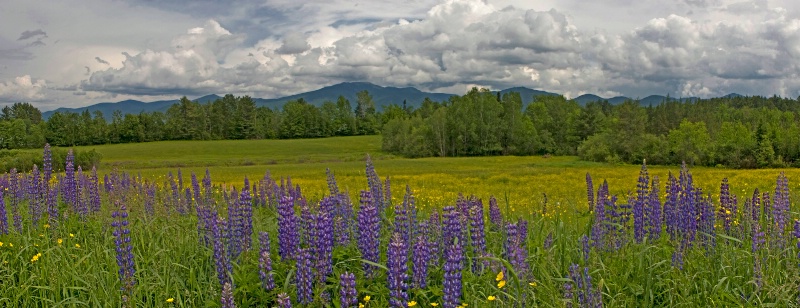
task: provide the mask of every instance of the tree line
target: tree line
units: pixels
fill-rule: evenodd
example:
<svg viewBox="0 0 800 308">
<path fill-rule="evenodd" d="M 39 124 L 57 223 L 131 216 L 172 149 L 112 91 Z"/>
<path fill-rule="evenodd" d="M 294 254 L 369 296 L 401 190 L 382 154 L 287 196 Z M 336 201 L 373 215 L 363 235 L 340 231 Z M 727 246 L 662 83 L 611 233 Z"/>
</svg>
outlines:
<svg viewBox="0 0 800 308">
<path fill-rule="evenodd" d="M 29 103 L 17 103 L 3 108 L 0 117 L 0 149 L 40 148 L 46 143 L 61 147 L 170 140 L 260 139 L 291 138 L 308 138 L 378 134 L 383 123 L 382 113 L 377 112 L 373 99 L 366 90 L 358 93 L 354 109 L 350 101 L 340 96 L 337 102 L 325 102 L 320 108 L 301 99 L 288 102 L 278 109 L 257 106 L 254 100 L 247 96 L 239 97 L 228 95 L 207 104 L 196 103 L 184 97 L 163 112 L 143 112 L 136 114 L 125 114 L 116 110 L 109 121 L 102 112 L 85 110 L 79 113 L 67 112 L 56 112 L 44 121 L 41 112 Z"/>
<path fill-rule="evenodd" d="M 645 160 L 652 164 L 679 164 L 684 161 L 692 165 L 721 166 L 741 168 L 800 166 L 800 101 L 793 99 L 777 97 L 742 96 L 684 101 L 667 98 L 660 104 L 642 107 L 637 100 L 629 100 L 615 106 L 604 100 L 581 105 L 562 96 L 537 96 L 526 107 L 518 92 L 501 94 L 475 88 L 462 96 L 453 96 L 448 101 L 438 102 L 427 101 L 419 108 L 387 122 L 383 128 L 383 150 L 410 157 L 445 156 L 515 155 L 577 155 L 585 160 L 618 163 L 641 163 Z"/>
<path fill-rule="evenodd" d="M 526 105 L 518 92 L 502 94 L 475 88 L 463 95 L 439 102 L 425 99 L 418 108 L 390 103 L 378 111 L 368 91 L 359 92 L 355 104 L 340 96 L 336 102 L 325 102 L 319 107 L 300 99 L 287 102 L 280 108 L 259 107 L 249 96 L 237 97 L 229 94 L 208 104 L 195 103 L 184 97 L 165 112 L 142 112 L 138 114 L 123 114 L 117 110 L 108 122 L 101 112 L 56 112 L 45 121 L 38 109 L 28 103 L 17 103 L 0 110 L 0 149 L 40 148 L 46 143 L 60 147 L 169 140 L 312 138 L 339 136 L 382 134 L 382 146 L 385 151 L 409 157 L 502 155 L 577 155 L 585 160 L 618 163 L 640 163 L 645 159 L 652 164 L 679 164 L 683 161 L 694 165 L 721 166 L 741 168 L 800 166 L 800 100 L 777 97 L 743 96 L 684 101 L 668 99 L 658 105 L 642 106 L 634 99 L 615 106 L 604 100 L 583 105 L 560 96 L 538 96 Z"/>
</svg>

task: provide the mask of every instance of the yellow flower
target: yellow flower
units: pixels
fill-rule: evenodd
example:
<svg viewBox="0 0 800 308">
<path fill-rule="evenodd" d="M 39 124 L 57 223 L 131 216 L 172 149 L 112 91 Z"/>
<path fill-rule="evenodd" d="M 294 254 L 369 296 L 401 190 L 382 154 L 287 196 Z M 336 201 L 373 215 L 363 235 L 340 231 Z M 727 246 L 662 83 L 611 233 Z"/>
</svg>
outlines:
<svg viewBox="0 0 800 308">
<path fill-rule="evenodd" d="M 13 247 L 13 244 L 11 243 L 9 243 L 9 247 Z"/>
<path fill-rule="evenodd" d="M 537 283 L 535 282 L 530 282 L 529 285 L 533 287 L 536 287 L 537 285 Z"/>
<path fill-rule="evenodd" d="M 417 302 L 415 301 L 411 301 L 409 302 L 408 303 L 408 307 L 413 307 L 417 305 Z"/>
<path fill-rule="evenodd" d="M 169 298 L 167 299 L 166 300 L 167 303 L 172 303 L 174 302 L 174 298 Z"/>
<path fill-rule="evenodd" d="M 3 242 L 0 242 L 0 247 L 4 246 L 3 245 Z"/>
<path fill-rule="evenodd" d="M 435 302 L 434 302 L 430 304 L 432 305 L 430 306 L 437 307 L 439 304 Z"/>
<path fill-rule="evenodd" d="M 76 242 L 75 246 L 76 248 L 80 248 L 81 247 L 79 243 L 78 245 Z"/>
<path fill-rule="evenodd" d="M 35 262 L 43 255 L 40 253 L 38 253 L 31 258 L 31 262 Z"/>
<path fill-rule="evenodd" d="M 74 234 L 70 233 L 69 235 L 70 237 L 74 237 Z"/>
<path fill-rule="evenodd" d="M 60 245 L 63 243 L 63 240 L 59 238 L 58 240 L 57 238 L 57 244 Z"/>
<path fill-rule="evenodd" d="M 363 300 L 365 301 L 363 302 L 369 302 L 371 298 L 369 295 L 366 295 Z"/>
<path fill-rule="evenodd" d="M 462 302 L 461 307 L 466 307 L 469 305 L 467 303 L 463 303 Z"/>
<path fill-rule="evenodd" d="M 490 301 L 494 301 L 496 298 L 495 296 L 491 296 L 491 295 L 486 298 Z"/>
<path fill-rule="evenodd" d="M 506 281 L 504 280 L 502 280 L 498 282 L 497 286 L 498 288 L 502 288 L 506 285 Z"/>
<path fill-rule="evenodd" d="M 40 237 L 44 237 L 44 234 L 39 234 Z"/>
<path fill-rule="evenodd" d="M 504 274 L 501 270 L 497 275 L 496 277 L 496 281 L 500 281 L 504 279 Z"/>
<path fill-rule="evenodd" d="M 51 226 L 48 224 L 44 224 L 44 228 L 47 229 Z"/>
<path fill-rule="evenodd" d="M 363 308 L 366 306 L 362 303 L 359 303 L 359 308 Z"/>
</svg>

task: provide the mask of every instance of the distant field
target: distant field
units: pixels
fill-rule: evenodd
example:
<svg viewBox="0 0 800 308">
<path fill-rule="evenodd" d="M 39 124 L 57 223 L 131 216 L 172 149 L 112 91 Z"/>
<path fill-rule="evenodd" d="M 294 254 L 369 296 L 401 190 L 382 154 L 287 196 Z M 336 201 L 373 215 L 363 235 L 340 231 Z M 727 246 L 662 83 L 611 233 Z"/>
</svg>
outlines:
<svg viewBox="0 0 800 308">
<path fill-rule="evenodd" d="M 394 198 L 401 198 L 405 185 L 410 185 L 421 205 L 438 207 L 453 203 L 458 193 L 473 194 L 486 200 L 492 194 L 502 201 L 507 199 L 513 210 L 528 214 L 539 212 L 546 194 L 548 198 L 548 208 L 583 211 L 586 207 L 585 176 L 587 172 L 592 175 L 596 187 L 605 179 L 609 181 L 611 192 L 623 196 L 634 189 L 640 165 L 613 165 L 581 161 L 576 157 L 480 157 L 407 159 L 384 153 L 380 150 L 380 136 L 360 136 L 317 139 L 284 140 L 200 141 L 179 141 L 82 147 L 82 149 L 95 149 L 103 155 L 100 173 L 110 172 L 113 168 L 163 182 L 166 174 L 181 168 L 186 182 L 192 171 L 201 176 L 208 167 L 214 182 L 240 186 L 245 176 L 251 179 L 261 179 L 268 170 L 274 178 L 291 176 L 293 183 L 298 184 L 314 199 L 321 197 L 326 188 L 325 169 L 329 168 L 335 173 L 340 185 L 353 195 L 366 186 L 364 157 L 370 153 L 380 177 L 390 176 Z M 733 193 L 751 195 L 754 188 L 773 190 L 777 175 L 785 170 L 793 189 L 800 188 L 800 169 L 777 170 L 772 169 L 752 170 L 691 167 L 695 182 L 709 193 L 717 194 L 722 177 L 729 177 Z M 648 166 L 651 175 L 659 175 L 663 187 L 669 172 L 678 173 L 679 167 Z"/>
</svg>

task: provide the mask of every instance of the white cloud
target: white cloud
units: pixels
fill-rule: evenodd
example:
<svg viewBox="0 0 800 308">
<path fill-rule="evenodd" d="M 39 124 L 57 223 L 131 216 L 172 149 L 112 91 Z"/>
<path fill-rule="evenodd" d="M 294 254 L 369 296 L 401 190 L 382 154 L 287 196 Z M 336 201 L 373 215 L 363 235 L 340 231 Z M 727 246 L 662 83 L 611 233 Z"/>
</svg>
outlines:
<svg viewBox="0 0 800 308">
<path fill-rule="evenodd" d="M 74 2 L 63 3 L 24 18 L 2 15 L 20 24 L 0 31 L 0 65 L 11 66 L 0 74 L 0 79 L 11 80 L 16 76 L 32 76 L 33 84 L 46 78 L 51 90 L 38 92 L 41 99 L 68 102 L 73 92 L 81 95 L 82 104 L 116 95 L 127 98 L 234 93 L 265 97 L 273 97 L 311 90 L 341 81 L 367 81 L 389 86 L 414 86 L 429 90 L 460 92 L 473 84 L 497 89 L 523 86 L 561 93 L 573 97 L 586 93 L 643 97 L 652 93 L 704 97 L 731 93 L 796 96 L 800 53 L 800 3 L 774 0 L 743 1 L 727 0 L 640 1 L 612 0 L 589 2 L 574 0 L 525 2 L 506 0 L 417 0 L 355 3 L 341 0 L 299 2 L 284 0 L 266 2 L 243 0 L 226 7 L 204 0 L 187 3 L 179 1 L 152 2 L 131 0 L 109 4 L 98 0 L 88 0 L 92 6 L 80 7 Z M 69 12 L 94 12 L 98 15 L 66 24 L 55 18 L 58 10 Z M 143 16 L 157 16 L 157 22 L 142 24 Z M 112 11 L 122 11 L 118 18 L 102 17 Z M 34 39 L 40 39 L 44 46 L 25 46 Z M 26 37 L 30 41 L 17 42 L 17 37 Z M 137 24 L 145 26 L 144 30 L 134 30 Z M 11 7 L 28 7 L 20 2 Z M 197 17 L 212 20 L 197 22 Z"/>
<path fill-rule="evenodd" d="M 47 86 L 45 81 L 40 79 L 33 79 L 29 74 L 5 81 L 0 81 L 0 102 L 34 102 L 43 100 L 45 97 L 44 93 L 43 93 Z"/>
</svg>

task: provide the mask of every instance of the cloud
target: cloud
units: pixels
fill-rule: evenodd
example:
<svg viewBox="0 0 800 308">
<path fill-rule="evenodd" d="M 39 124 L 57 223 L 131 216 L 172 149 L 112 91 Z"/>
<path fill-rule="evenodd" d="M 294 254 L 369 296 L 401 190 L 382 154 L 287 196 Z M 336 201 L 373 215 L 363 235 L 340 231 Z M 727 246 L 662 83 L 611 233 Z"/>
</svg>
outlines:
<svg viewBox="0 0 800 308">
<path fill-rule="evenodd" d="M 34 79 L 28 75 L 13 78 L 12 80 L 0 81 L 0 102 L 4 102 L 9 103 L 13 102 L 40 101 L 45 99 L 44 91 L 47 86 L 45 81 L 40 79 Z"/>
<path fill-rule="evenodd" d="M 304 52 L 310 49 L 311 47 L 307 41 L 306 37 L 300 33 L 295 32 L 287 34 L 283 38 L 283 43 L 280 48 L 275 51 L 280 54 L 295 54 Z"/>
<path fill-rule="evenodd" d="M 497 89 L 523 86 L 561 93 L 571 97 L 586 93 L 640 97 L 655 93 L 705 97 L 730 93 L 797 95 L 797 72 L 800 67 L 800 23 L 791 13 L 756 2 L 752 20 L 709 19 L 698 15 L 706 9 L 736 7 L 724 0 L 685 0 L 673 6 L 698 10 L 691 14 L 667 14 L 650 19 L 627 31 L 612 33 L 595 29 L 581 29 L 570 15 L 560 10 L 535 10 L 507 6 L 499 8 L 480 0 L 448 0 L 432 6 L 417 18 L 386 20 L 391 14 L 382 11 L 378 17 L 366 15 L 366 9 L 346 5 L 334 12 L 323 3 L 298 4 L 289 0 L 270 2 L 269 9 L 286 16 L 302 12 L 315 22 L 300 20 L 297 29 L 286 31 L 280 25 L 255 41 L 241 26 L 211 20 L 173 39 L 169 48 L 151 48 L 125 53 L 121 66 L 96 70 L 79 84 L 82 90 L 124 95 L 201 95 L 211 93 L 230 93 L 272 97 L 306 91 L 342 81 L 368 81 L 391 86 L 415 86 L 430 90 L 439 89 L 455 90 L 478 84 Z M 735 14 L 721 9 L 716 13 L 731 17 Z M 250 7 L 267 8 L 250 2 L 244 2 Z M 198 8 L 193 14 L 204 15 Z"/>
<path fill-rule="evenodd" d="M 103 60 L 103 59 L 99 57 L 95 57 L 95 59 L 98 63 L 108 65 L 111 64 L 105 60 Z"/>
<path fill-rule="evenodd" d="M 39 37 L 47 37 L 47 33 L 41 30 L 42 29 L 39 29 L 35 30 L 27 30 L 21 33 L 20 37 L 16 40 L 26 40 L 30 38 Z"/>
</svg>

